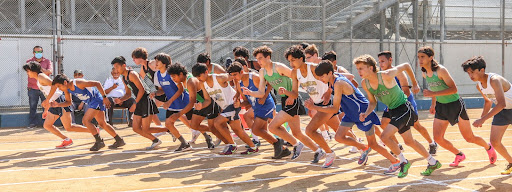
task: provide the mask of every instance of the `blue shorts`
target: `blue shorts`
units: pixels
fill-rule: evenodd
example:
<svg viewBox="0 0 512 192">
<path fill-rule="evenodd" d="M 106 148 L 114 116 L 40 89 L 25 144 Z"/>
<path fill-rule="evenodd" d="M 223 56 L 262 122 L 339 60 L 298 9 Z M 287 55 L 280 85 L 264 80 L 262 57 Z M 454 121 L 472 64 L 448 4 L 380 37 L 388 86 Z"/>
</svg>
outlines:
<svg viewBox="0 0 512 192">
<path fill-rule="evenodd" d="M 374 124 L 375 125 L 380 125 L 380 121 L 376 113 L 374 112 L 372 112 L 366 119 L 363 123 L 359 119 L 359 113 L 350 113 L 355 115 L 351 115 L 352 117 L 347 113 L 346 112 L 344 117 L 343 117 L 341 122 L 340 125 L 348 127 L 352 127 L 355 124 L 361 130 L 366 132 L 371 130 Z"/>
<path fill-rule="evenodd" d="M 255 118 L 259 118 L 264 120 L 273 119 L 273 112 L 275 109 L 275 107 L 267 107 L 261 106 L 263 107 L 254 108 L 254 116 Z"/>
<path fill-rule="evenodd" d="M 91 98 L 88 102 L 89 109 L 93 109 L 103 111 L 107 110 L 106 109 L 105 105 L 103 104 L 103 100 L 101 99 L 95 98 Z"/>
</svg>

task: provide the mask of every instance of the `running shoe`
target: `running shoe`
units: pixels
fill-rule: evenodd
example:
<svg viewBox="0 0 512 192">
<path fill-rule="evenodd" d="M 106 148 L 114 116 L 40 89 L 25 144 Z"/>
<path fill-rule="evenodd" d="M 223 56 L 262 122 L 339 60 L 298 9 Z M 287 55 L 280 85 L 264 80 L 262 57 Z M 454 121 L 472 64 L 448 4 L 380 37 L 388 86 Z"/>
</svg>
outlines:
<svg viewBox="0 0 512 192">
<path fill-rule="evenodd" d="M 73 143 L 74 142 L 70 139 L 68 140 L 63 140 L 61 144 L 61 145 L 56 146 L 57 150 L 58 149 L 66 148 L 72 145 Z"/>
<path fill-rule="evenodd" d="M 328 168 L 333 165 L 334 159 L 335 161 L 336 156 L 334 152 L 326 154 L 326 158 L 324 163 L 322 167 L 323 168 Z"/>
<path fill-rule="evenodd" d="M 368 149 L 364 151 L 362 151 L 361 155 L 358 161 L 358 164 L 361 165 L 366 164 L 368 160 L 368 156 L 372 149 L 369 146 Z"/>
<path fill-rule="evenodd" d="M 191 145 L 188 143 L 181 143 L 180 146 L 173 152 L 180 152 L 187 151 L 192 149 Z"/>
<path fill-rule="evenodd" d="M 235 153 L 237 149 L 238 148 L 234 145 L 227 145 L 227 146 L 226 150 L 219 154 L 222 155 L 231 155 Z"/>
<path fill-rule="evenodd" d="M 99 142 L 95 142 L 95 143 L 90 149 L 90 151 L 97 151 L 102 148 L 106 146 L 105 145 L 103 141 L 103 139 Z"/>
<path fill-rule="evenodd" d="M 429 144 L 429 154 L 434 155 L 436 154 L 438 145 L 436 145 L 438 144 L 434 142 L 434 144 Z"/>
<path fill-rule="evenodd" d="M 323 150 L 320 150 L 320 152 L 315 152 L 314 156 L 314 160 L 313 158 L 312 163 L 318 163 L 320 159 L 321 159 L 325 158 L 326 154 Z"/>
<path fill-rule="evenodd" d="M 260 150 L 257 148 L 255 149 L 249 148 L 248 149 L 240 154 L 245 155 L 247 155 L 258 152 Z"/>
<path fill-rule="evenodd" d="M 488 150 L 487 151 L 489 157 L 490 163 L 490 164 L 494 164 L 497 160 L 497 155 L 495 150 L 493 146 L 489 143 L 489 146 L 492 147 Z"/>
<path fill-rule="evenodd" d="M 509 163 L 504 171 L 501 172 L 502 175 L 507 175 L 512 173 L 512 163 Z"/>
<path fill-rule="evenodd" d="M 291 158 L 291 160 L 295 160 L 296 159 L 300 156 L 302 151 L 304 147 L 304 144 L 300 142 L 298 142 L 297 146 L 294 146 L 293 150 L 293 154 Z"/>
<path fill-rule="evenodd" d="M 152 146 L 146 147 L 146 150 L 152 150 L 159 146 L 162 142 L 161 140 L 156 141 L 158 142 L 154 142 L 150 145 Z"/>
<path fill-rule="evenodd" d="M 428 165 L 426 170 L 423 172 L 421 172 L 421 175 L 426 176 L 430 176 L 434 170 L 441 168 L 442 164 L 441 166 L 441 163 L 438 161 L 437 160 L 435 165 Z"/>
<path fill-rule="evenodd" d="M 450 164 L 448 165 L 452 167 L 457 167 L 459 164 L 461 162 L 466 159 L 466 158 L 465 154 L 461 154 L 463 155 L 456 155 L 454 162 L 453 162 Z"/>
<path fill-rule="evenodd" d="M 391 165 L 388 169 L 388 170 L 385 171 L 384 174 L 389 175 L 396 173 L 399 169 L 400 171 L 401 166 L 401 162 L 399 161 L 396 163 Z"/>
<path fill-rule="evenodd" d="M 197 139 L 201 134 L 202 133 L 196 130 L 192 130 L 192 139 L 188 142 L 191 143 L 195 143 Z"/>
<path fill-rule="evenodd" d="M 408 161 L 406 162 L 402 162 L 400 165 L 400 172 L 398 174 L 398 178 L 403 178 L 407 176 L 408 175 L 408 171 L 412 164 Z"/>
<path fill-rule="evenodd" d="M 116 149 L 125 145 L 125 143 L 123 139 L 120 140 L 116 141 L 111 145 L 107 147 L 110 149 Z"/>
</svg>

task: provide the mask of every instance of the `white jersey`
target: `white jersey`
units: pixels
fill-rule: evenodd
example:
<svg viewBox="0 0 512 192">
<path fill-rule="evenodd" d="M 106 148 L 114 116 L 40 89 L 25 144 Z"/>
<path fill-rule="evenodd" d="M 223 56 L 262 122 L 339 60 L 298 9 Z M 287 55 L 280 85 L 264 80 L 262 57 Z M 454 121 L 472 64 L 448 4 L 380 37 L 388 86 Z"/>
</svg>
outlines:
<svg viewBox="0 0 512 192">
<path fill-rule="evenodd" d="M 319 80 L 316 79 L 311 70 L 311 64 L 313 63 L 306 63 L 307 65 L 307 72 L 306 77 L 303 77 L 300 70 L 297 70 L 297 78 L 300 86 L 306 90 L 313 102 L 317 104 L 322 102 L 322 97 L 325 92 L 329 89 L 328 85 Z"/>
<path fill-rule="evenodd" d="M 213 87 L 209 87 L 206 81 L 204 82 L 204 86 L 210 97 L 220 106 L 222 110 L 226 109 L 226 107 L 233 104 L 234 103 L 233 98 L 235 96 L 236 92 L 231 86 L 221 87 L 217 80 L 217 74 L 212 74 L 213 82 Z"/>
<path fill-rule="evenodd" d="M 478 82 L 479 90 L 480 88 L 481 92 L 495 104 L 497 104 L 497 103 L 494 90 L 490 84 L 490 80 L 492 76 L 497 75 L 493 73 L 489 73 L 488 75 L 487 84 L 486 88 L 483 88 L 481 82 Z M 506 106 L 505 105 L 505 109 L 512 109 L 512 85 L 511 87 L 508 91 L 504 93 Z"/>
<path fill-rule="evenodd" d="M 39 81 L 37 81 L 37 85 L 40 90 L 42 91 L 43 95 L 47 98 L 49 98 L 49 94 L 51 89 L 51 86 L 44 86 L 39 83 Z M 59 89 L 57 88 L 53 96 L 50 97 L 49 102 L 53 102 L 54 101 L 62 95 L 64 93 Z"/>
</svg>

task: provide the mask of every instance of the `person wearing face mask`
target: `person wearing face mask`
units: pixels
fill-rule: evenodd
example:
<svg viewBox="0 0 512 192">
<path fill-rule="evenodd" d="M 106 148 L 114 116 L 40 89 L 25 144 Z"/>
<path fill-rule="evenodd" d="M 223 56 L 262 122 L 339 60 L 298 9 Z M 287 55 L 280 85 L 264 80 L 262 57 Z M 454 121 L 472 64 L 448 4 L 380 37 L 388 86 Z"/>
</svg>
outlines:
<svg viewBox="0 0 512 192">
<path fill-rule="evenodd" d="M 39 100 L 44 101 L 45 97 L 39 89 L 37 85 L 37 79 L 28 77 L 27 91 L 28 93 L 30 110 L 29 111 L 29 124 L 28 128 L 33 128 L 37 125 L 42 125 L 42 122 L 38 122 L 38 118 L 36 117 L 36 113 L 37 107 Z M 27 60 L 26 63 L 28 63 L 32 61 L 36 61 L 40 63 L 42 72 L 48 76 L 52 74 L 53 67 L 52 61 L 43 57 L 43 48 L 40 46 L 35 46 L 33 49 L 33 57 Z"/>
</svg>

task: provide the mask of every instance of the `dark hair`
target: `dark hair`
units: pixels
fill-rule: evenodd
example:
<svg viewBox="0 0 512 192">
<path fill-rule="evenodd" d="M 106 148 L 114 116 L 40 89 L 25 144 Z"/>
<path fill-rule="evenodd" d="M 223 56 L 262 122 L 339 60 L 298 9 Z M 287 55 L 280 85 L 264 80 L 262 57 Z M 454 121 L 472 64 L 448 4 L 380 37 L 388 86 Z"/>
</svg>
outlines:
<svg viewBox="0 0 512 192">
<path fill-rule="evenodd" d="M 40 63 L 36 61 L 31 61 L 29 62 L 24 65 L 23 64 L 23 68 L 25 71 L 29 71 L 40 73 L 42 73 L 42 71 Z"/>
<path fill-rule="evenodd" d="M 306 54 L 312 55 L 317 54 L 317 56 L 319 55 L 318 50 L 318 49 L 315 44 L 310 44 L 308 47 L 304 48 L 305 55 Z"/>
<path fill-rule="evenodd" d="M 146 60 L 148 56 L 148 52 L 147 52 L 146 48 L 142 47 L 139 47 L 135 49 L 132 53 L 132 58 L 141 58 L 145 60 Z"/>
<path fill-rule="evenodd" d="M 37 45 L 35 47 L 34 45 L 33 51 L 34 53 L 36 48 L 41 48 L 41 51 L 43 51 L 43 48 L 41 46 Z"/>
<path fill-rule="evenodd" d="M 461 66 L 466 73 L 468 69 L 475 70 L 485 69 L 486 67 L 486 63 L 483 56 L 475 56 L 470 59 L 469 59 L 462 64 Z"/>
<path fill-rule="evenodd" d="M 239 62 L 242 66 L 247 66 L 247 63 L 245 59 L 235 59 L 235 62 Z"/>
<path fill-rule="evenodd" d="M 178 62 L 175 62 L 175 63 L 169 66 L 167 70 L 167 72 L 171 75 L 181 75 L 179 74 L 187 75 L 188 73 L 187 69 L 182 64 Z"/>
<path fill-rule="evenodd" d="M 202 63 L 198 63 L 192 66 L 192 73 L 194 77 L 197 77 L 202 74 L 206 72 L 207 70 L 208 72 L 208 66 L 207 68 L 206 64 Z"/>
<path fill-rule="evenodd" d="M 375 59 L 370 55 L 369 54 L 365 54 L 358 57 L 353 60 L 353 64 L 355 64 L 356 65 L 361 63 L 365 65 L 373 67 L 373 72 L 378 72 L 378 68 L 376 67 L 377 63 Z"/>
<path fill-rule="evenodd" d="M 337 57 L 336 52 L 332 51 L 331 51 L 324 53 L 324 55 L 322 56 L 322 60 L 328 60 L 332 62 L 336 61 L 337 58 L 335 57 Z"/>
<path fill-rule="evenodd" d="M 52 85 L 59 84 L 64 84 L 64 82 L 70 82 L 69 78 L 64 74 L 60 74 L 56 75 L 52 82 Z"/>
<path fill-rule="evenodd" d="M 243 67 L 241 63 L 236 61 L 234 62 L 228 67 L 227 72 L 228 73 L 240 72 L 243 71 Z"/>
<path fill-rule="evenodd" d="M 429 46 L 423 46 L 425 47 L 421 47 L 418 51 L 418 53 L 423 53 L 430 57 L 435 55 L 433 48 Z M 435 59 L 432 59 L 431 63 L 431 67 L 432 71 L 437 71 L 437 70 L 439 67 L 439 65 Z M 426 68 L 425 70 L 422 66 L 421 70 L 424 72 L 426 72 Z"/>
<path fill-rule="evenodd" d="M 299 44 L 303 49 L 305 49 L 311 44 L 304 42 L 303 42 Z"/>
<path fill-rule="evenodd" d="M 82 70 L 77 69 L 77 70 L 74 71 L 74 75 L 78 74 L 82 74 L 83 76 L 83 74 Z"/>
<path fill-rule="evenodd" d="M 159 61 L 163 63 L 166 67 L 167 68 L 171 63 L 171 59 L 170 55 L 169 55 L 165 53 L 161 53 L 157 54 L 154 58 L 154 59 Z"/>
<path fill-rule="evenodd" d="M 392 58 L 392 53 L 389 51 L 382 51 L 384 52 L 380 52 L 378 55 L 378 57 L 383 56 L 384 56 L 388 59 Z"/>
<path fill-rule="evenodd" d="M 205 52 L 200 54 L 199 54 L 196 61 L 199 63 L 205 63 L 206 65 L 207 61 L 209 61 L 211 62 L 211 59 L 209 53 Z"/>
<path fill-rule="evenodd" d="M 256 55 L 260 53 L 263 54 L 264 57 L 270 56 L 270 57 L 272 56 L 272 52 L 273 52 L 271 48 L 265 45 L 263 46 L 261 46 L 257 48 L 253 51 L 253 56 L 256 57 Z"/>
<path fill-rule="evenodd" d="M 239 57 L 248 58 L 249 56 L 249 50 L 246 48 L 242 46 L 238 46 L 233 49 L 233 52 L 235 57 Z"/>
<path fill-rule="evenodd" d="M 118 56 L 114 58 L 111 62 L 112 66 L 113 65 L 116 63 L 120 64 L 123 65 L 121 64 L 126 64 L 126 59 L 122 56 Z"/>
<path fill-rule="evenodd" d="M 334 70 L 332 64 L 329 60 L 322 60 L 318 65 L 315 70 L 315 72 L 317 76 L 321 76 L 325 74 L 329 74 L 327 73 L 332 72 L 334 73 Z"/>
<path fill-rule="evenodd" d="M 298 58 L 296 59 L 302 58 L 303 61 L 305 61 L 305 55 L 304 51 L 300 45 L 293 45 L 286 50 L 284 56 L 286 60 L 290 54 L 293 58 Z"/>
</svg>

